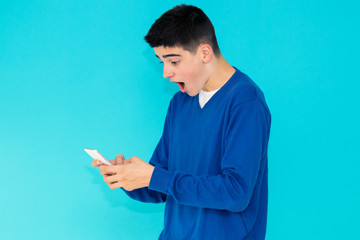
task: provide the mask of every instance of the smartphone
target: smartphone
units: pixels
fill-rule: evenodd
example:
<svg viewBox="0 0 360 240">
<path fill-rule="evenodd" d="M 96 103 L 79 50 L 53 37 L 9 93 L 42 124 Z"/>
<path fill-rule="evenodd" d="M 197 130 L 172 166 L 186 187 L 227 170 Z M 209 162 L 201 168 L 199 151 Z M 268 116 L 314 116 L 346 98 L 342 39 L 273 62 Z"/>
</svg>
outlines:
<svg viewBox="0 0 360 240">
<path fill-rule="evenodd" d="M 100 160 L 102 163 L 110 166 L 112 165 L 108 160 L 95 149 L 93 149 L 85 148 L 84 150 L 94 159 Z"/>
</svg>

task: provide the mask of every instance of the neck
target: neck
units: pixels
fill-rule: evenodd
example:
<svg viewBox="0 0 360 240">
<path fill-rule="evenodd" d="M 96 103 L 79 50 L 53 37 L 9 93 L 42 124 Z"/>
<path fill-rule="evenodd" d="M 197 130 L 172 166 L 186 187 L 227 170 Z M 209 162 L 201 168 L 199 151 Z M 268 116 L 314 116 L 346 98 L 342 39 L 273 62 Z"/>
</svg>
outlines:
<svg viewBox="0 0 360 240">
<path fill-rule="evenodd" d="M 211 74 L 208 79 L 204 87 L 203 88 L 204 91 L 213 91 L 221 88 L 231 77 L 235 72 L 236 70 L 226 61 L 224 57 L 220 54 L 220 56 L 216 58 L 214 58 L 212 63 L 210 63 L 209 68 L 211 68 L 212 69 Z"/>
</svg>

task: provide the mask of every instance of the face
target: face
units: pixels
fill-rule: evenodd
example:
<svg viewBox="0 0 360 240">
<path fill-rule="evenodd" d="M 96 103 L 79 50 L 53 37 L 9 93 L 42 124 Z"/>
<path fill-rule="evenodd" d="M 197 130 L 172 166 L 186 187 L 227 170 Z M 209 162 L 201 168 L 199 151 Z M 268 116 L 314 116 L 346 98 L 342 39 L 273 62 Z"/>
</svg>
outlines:
<svg viewBox="0 0 360 240">
<path fill-rule="evenodd" d="M 191 96 L 196 96 L 205 85 L 207 78 L 206 73 L 202 59 L 202 55 L 200 51 L 195 52 L 197 53 L 192 53 L 183 49 L 179 47 L 165 47 L 162 46 L 154 48 L 155 54 L 161 61 L 164 67 L 163 72 L 164 78 L 169 78 L 171 82 L 177 83 L 182 93 L 186 93 Z"/>
</svg>

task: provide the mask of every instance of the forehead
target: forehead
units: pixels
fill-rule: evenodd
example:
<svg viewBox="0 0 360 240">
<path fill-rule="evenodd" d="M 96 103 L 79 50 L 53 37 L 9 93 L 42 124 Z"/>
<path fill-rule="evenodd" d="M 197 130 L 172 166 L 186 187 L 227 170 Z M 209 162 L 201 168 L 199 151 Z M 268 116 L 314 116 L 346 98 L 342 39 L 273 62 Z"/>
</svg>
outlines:
<svg viewBox="0 0 360 240">
<path fill-rule="evenodd" d="M 172 57 L 176 56 L 185 57 L 191 54 L 190 53 L 190 52 L 183 49 L 184 48 L 178 47 L 168 47 L 160 46 L 158 47 L 154 47 L 154 51 L 156 56 L 160 58 L 161 57 L 163 57 L 164 58 L 173 56 Z"/>
</svg>

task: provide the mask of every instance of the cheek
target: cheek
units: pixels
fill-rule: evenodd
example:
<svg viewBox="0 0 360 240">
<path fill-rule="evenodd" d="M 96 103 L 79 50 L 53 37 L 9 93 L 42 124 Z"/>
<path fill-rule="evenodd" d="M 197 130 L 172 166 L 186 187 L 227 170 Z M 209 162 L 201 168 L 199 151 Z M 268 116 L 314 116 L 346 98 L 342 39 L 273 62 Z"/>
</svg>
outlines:
<svg viewBox="0 0 360 240">
<path fill-rule="evenodd" d="M 200 66 L 197 66 L 196 63 L 192 63 L 186 70 L 182 72 L 182 78 L 183 78 L 185 83 L 195 83 L 199 82 L 199 79 L 201 79 L 202 73 L 201 75 Z"/>
<path fill-rule="evenodd" d="M 198 76 L 197 72 L 193 71 L 189 72 L 184 73 L 184 79 L 186 82 L 187 83 L 195 83 L 198 77 Z"/>
</svg>

